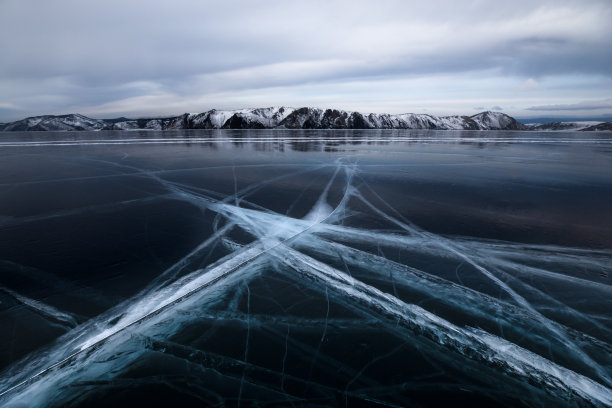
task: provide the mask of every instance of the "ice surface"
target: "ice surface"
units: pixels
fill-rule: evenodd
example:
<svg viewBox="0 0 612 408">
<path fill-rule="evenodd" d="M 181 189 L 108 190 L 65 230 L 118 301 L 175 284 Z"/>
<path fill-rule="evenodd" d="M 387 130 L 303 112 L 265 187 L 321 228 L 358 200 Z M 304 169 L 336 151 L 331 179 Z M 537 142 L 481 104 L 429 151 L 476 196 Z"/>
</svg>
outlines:
<svg viewBox="0 0 612 408">
<path fill-rule="evenodd" d="M 154 197 L 178 201 L 211 216 L 211 233 L 128 298 L 79 325 L 71 313 L 3 286 L 0 290 L 16 302 L 65 327 L 67 332 L 49 347 L 34 351 L 5 370 L 0 380 L 0 405 L 9 406 L 80 405 L 77 389 L 86 394 L 106 384 L 120 384 L 130 370 L 144 363 L 151 353 L 180 361 L 212 384 L 211 372 L 225 377 L 225 384 L 235 384 L 237 403 L 259 399 L 299 405 L 305 401 L 295 389 L 318 393 L 322 401 L 357 399 L 392 406 L 408 406 L 411 400 L 398 397 L 409 390 L 417 391 L 424 383 L 408 378 L 394 388 L 376 379 L 375 366 L 409 347 L 438 370 L 431 378 L 463 375 L 474 379 L 483 395 L 504 398 L 521 391 L 523 404 L 537 406 L 543 397 L 565 406 L 612 406 L 612 333 L 609 310 L 612 288 L 610 280 L 612 253 L 606 249 L 590 249 L 438 234 L 417 226 L 368 180 L 368 167 L 355 158 L 337 157 L 332 161 L 318 162 L 261 179 L 247 176 L 259 168 L 252 164 L 232 164 L 184 169 L 151 169 L 132 162 L 95 159 L 97 164 L 151 183 L 162 192 Z M 329 347 L 342 331 L 371 330 L 395 338 L 394 345 L 357 367 L 341 363 L 344 354 Z M 6 228 L 149 203 L 153 196 L 113 203 L 0 220 L 0 227 Z M 240 335 L 220 341 L 243 344 L 231 353 L 202 347 L 206 336 L 193 334 L 203 321 L 222 327 L 240 327 Z M 305 195 L 309 185 L 285 203 L 280 197 L 265 204 L 256 197 L 270 187 L 306 177 L 318 187 Z M 600 299 L 605 309 L 592 311 L 546 288 L 557 285 L 580 289 Z M 224 192 L 176 177 L 188 171 L 195 174 L 213 170 L 226 175 Z M 255 352 L 265 333 L 281 350 L 274 366 L 267 366 Z M 281 282 L 284 288 L 303 295 L 293 303 L 275 297 L 271 281 Z M 290 363 L 299 353 L 307 355 L 311 364 L 299 372 Z M 338 384 L 324 384 L 318 371 L 336 372 Z M 310 300 L 321 299 L 319 314 L 308 316 Z M 64 141 L 36 143 L 40 147 L 71 145 Z M 5 142 L 5 147 L 31 148 L 34 144 Z M 219 248 L 225 252 L 212 261 L 201 261 Z M 138 144 L 138 140 L 111 140 L 107 144 Z M 309 344 L 298 336 L 302 330 L 315 340 Z M 201 395 L 218 392 L 213 386 L 208 390 L 189 391 Z M 76 177 L 71 182 L 90 182 L 97 179 Z M 359 226 L 366 221 L 381 228 Z M 309 305 L 299 314 L 300 301 Z M 344 310 L 344 315 L 334 315 L 330 310 Z M 439 390 L 450 385 L 440 379 Z M 567 273 L 579 267 L 584 273 Z M 275 115 L 274 109 L 260 115 Z M 277 308 L 284 313 L 265 312 Z M 303 211 L 296 217 L 296 205 Z M 405 251 L 408 260 L 397 254 Z"/>
</svg>

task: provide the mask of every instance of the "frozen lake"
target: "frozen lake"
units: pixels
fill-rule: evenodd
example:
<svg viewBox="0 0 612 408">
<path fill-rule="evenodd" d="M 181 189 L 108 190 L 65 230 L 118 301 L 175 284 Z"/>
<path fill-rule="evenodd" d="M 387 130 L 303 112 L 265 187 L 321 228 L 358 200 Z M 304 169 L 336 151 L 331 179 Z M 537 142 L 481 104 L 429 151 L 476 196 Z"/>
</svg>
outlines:
<svg viewBox="0 0 612 408">
<path fill-rule="evenodd" d="M 218 131 L 128 132 L 5 133 L 0 144 L 0 406 L 114 406 L 146 404 L 153 406 L 456 406 L 559 407 L 612 406 L 612 133 L 551 132 L 351 131 Z"/>
</svg>

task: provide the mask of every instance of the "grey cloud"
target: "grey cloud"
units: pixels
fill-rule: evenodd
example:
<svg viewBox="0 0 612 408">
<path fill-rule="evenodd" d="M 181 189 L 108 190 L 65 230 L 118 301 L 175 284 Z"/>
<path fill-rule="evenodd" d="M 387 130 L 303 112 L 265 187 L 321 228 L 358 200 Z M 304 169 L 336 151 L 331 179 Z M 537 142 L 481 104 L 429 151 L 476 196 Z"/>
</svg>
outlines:
<svg viewBox="0 0 612 408">
<path fill-rule="evenodd" d="M 595 110 L 608 109 L 612 110 L 612 99 L 604 99 L 606 100 L 594 101 L 585 101 L 574 104 L 566 104 L 548 105 L 534 106 L 527 108 L 527 110 L 536 111 L 584 111 Z"/>
<path fill-rule="evenodd" d="M 612 7 L 608 1 L 540 0 L 536 2 L 524 0 L 507 3 L 476 1 L 467 5 L 449 0 L 421 2 L 390 0 L 375 3 L 361 0 L 345 1 L 281 2 L 264 0 L 256 2 L 232 1 L 221 2 L 186 0 L 169 3 L 109 0 L 104 2 L 5 0 L 0 3 L 0 82 L 3 90 L 0 104 L 13 103 L 28 112 L 90 106 L 146 95 L 171 94 L 179 98 L 221 92 L 239 92 L 277 87 L 289 88 L 303 85 L 461 74 L 478 71 L 495 71 L 499 77 L 537 78 L 568 74 L 612 76 L 612 54 L 605 51 L 611 48 L 612 28 L 608 23 L 612 17 Z M 49 95 L 45 106 L 38 96 Z M 471 91 L 466 89 L 461 91 L 466 99 Z"/>
</svg>

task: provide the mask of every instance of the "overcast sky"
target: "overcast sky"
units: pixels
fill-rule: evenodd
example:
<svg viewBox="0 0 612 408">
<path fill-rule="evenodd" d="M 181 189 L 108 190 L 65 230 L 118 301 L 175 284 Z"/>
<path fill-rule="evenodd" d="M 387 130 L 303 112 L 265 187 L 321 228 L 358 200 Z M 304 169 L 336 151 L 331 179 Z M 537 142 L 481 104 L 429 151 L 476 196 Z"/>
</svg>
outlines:
<svg viewBox="0 0 612 408">
<path fill-rule="evenodd" d="M 499 110 L 518 117 L 551 116 L 594 116 L 612 113 L 612 0 L 534 0 L 494 1 L 474 0 L 278 1 L 254 0 L 230 1 L 0 0 L 0 122 L 36 115 L 79 112 L 96 118 L 172 115 L 187 112 L 282 105 L 330 107 L 367 112 L 454 114 L 473 114 L 483 110 Z"/>
</svg>

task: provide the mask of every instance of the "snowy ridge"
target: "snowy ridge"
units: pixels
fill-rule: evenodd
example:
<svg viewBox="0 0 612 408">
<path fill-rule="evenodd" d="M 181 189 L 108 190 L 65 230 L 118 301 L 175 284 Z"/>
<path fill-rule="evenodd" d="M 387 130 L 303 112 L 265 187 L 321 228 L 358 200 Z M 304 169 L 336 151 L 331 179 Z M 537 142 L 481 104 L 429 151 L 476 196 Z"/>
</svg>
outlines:
<svg viewBox="0 0 612 408">
<path fill-rule="evenodd" d="M 279 123 L 295 110 L 294 108 L 276 107 L 270 107 L 268 108 L 246 109 L 230 111 L 230 110 L 213 110 L 203 113 L 187 114 L 186 120 L 188 128 L 198 129 L 201 128 L 207 129 L 232 128 L 268 128 L 277 127 Z"/>
<path fill-rule="evenodd" d="M 111 130 L 152 130 L 201 129 L 271 129 L 275 128 L 292 129 L 421 129 L 444 130 L 494 130 L 583 131 L 612 130 L 611 122 L 563 122 L 524 124 L 503 113 L 487 111 L 470 116 L 439 116 L 412 113 L 398 114 L 388 114 L 364 113 L 334 109 L 277 107 L 230 110 L 211 110 L 199 113 L 187 113 L 175 117 L 130 119 L 123 118 L 103 120 L 89 118 L 79 114 L 73 114 L 56 116 L 50 115 L 31 117 L 11 123 L 0 123 L 0 131 L 84 131 Z"/>
<path fill-rule="evenodd" d="M 0 129 L 3 131 L 72 131 L 95 130 L 100 130 L 105 129 L 108 125 L 105 121 L 96 119 L 89 118 L 83 115 L 77 114 L 69 114 L 58 116 L 48 115 L 28 118 L 14 122 L 5 124 Z"/>
<path fill-rule="evenodd" d="M 39 131 L 106 130 L 161 130 L 184 129 L 267 129 L 274 128 L 297 129 L 426 129 L 449 130 L 528 130 L 529 128 L 508 115 L 498 112 L 484 112 L 471 116 L 447 116 L 439 117 L 431 115 L 409 113 L 397 115 L 353 112 L 340 110 L 303 107 L 298 109 L 287 107 L 270 107 L 263 108 L 232 110 L 212 110 L 200 113 L 186 113 L 179 116 L 164 118 L 125 119 L 103 120 L 93 119 L 77 114 L 57 116 L 52 115 L 33 117 L 2 125 L 1 131 Z"/>
<path fill-rule="evenodd" d="M 612 129 L 612 122 L 606 122 L 595 125 L 593 125 L 583 129 L 581 130 L 588 131 L 611 131 Z"/>
</svg>

